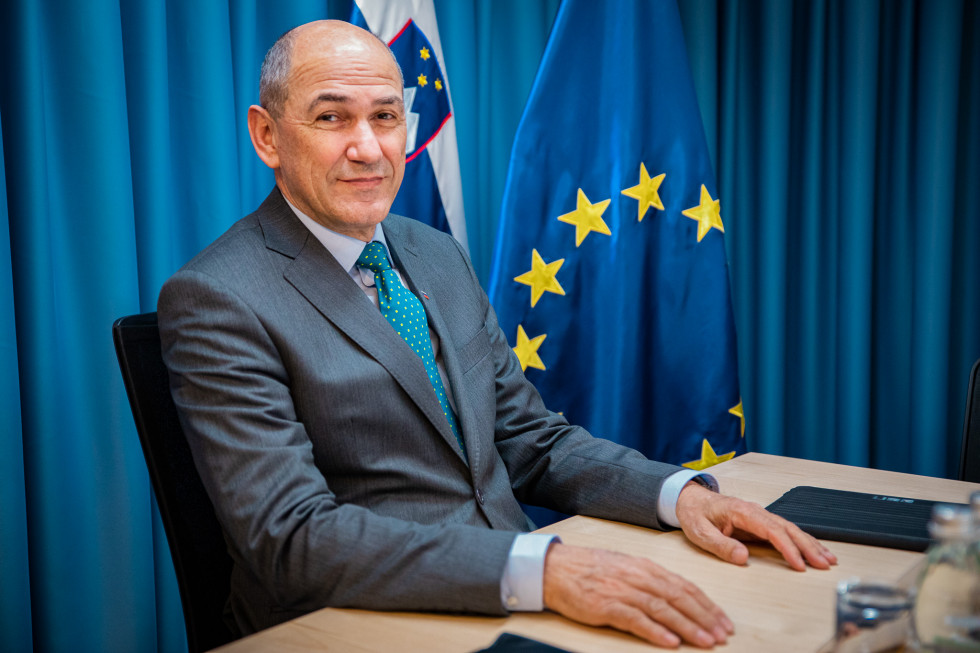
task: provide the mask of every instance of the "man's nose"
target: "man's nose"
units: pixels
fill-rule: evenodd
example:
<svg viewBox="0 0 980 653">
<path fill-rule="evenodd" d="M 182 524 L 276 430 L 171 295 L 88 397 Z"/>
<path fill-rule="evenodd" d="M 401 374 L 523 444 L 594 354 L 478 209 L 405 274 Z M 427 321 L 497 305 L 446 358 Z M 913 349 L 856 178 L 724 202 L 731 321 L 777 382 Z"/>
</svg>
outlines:
<svg viewBox="0 0 980 653">
<path fill-rule="evenodd" d="M 365 121 L 359 121 L 353 129 L 347 151 L 347 156 L 349 160 L 362 163 L 373 163 L 382 158 L 382 150 L 377 135 L 369 122 Z"/>
</svg>

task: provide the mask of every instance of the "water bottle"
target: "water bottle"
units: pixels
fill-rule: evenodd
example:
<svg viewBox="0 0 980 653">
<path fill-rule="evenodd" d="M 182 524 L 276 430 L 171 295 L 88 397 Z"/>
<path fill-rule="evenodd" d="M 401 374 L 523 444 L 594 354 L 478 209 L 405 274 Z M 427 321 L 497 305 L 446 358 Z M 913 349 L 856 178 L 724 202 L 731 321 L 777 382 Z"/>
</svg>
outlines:
<svg viewBox="0 0 980 653">
<path fill-rule="evenodd" d="M 949 653 L 980 652 L 980 559 L 978 553 L 980 542 L 980 495 L 975 502 L 971 496 L 971 507 L 939 504 L 934 507 L 929 529 L 933 542 L 928 550 L 925 564 L 919 578 L 913 612 L 913 628 L 917 650 L 927 653 Z M 979 519 L 974 519 L 974 509 Z"/>
</svg>

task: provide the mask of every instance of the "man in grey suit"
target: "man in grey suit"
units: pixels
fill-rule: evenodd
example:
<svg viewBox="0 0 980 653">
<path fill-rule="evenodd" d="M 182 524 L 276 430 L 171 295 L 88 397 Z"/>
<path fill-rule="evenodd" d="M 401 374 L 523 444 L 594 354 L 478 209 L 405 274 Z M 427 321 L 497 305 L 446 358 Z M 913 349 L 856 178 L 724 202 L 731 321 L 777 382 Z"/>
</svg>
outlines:
<svg viewBox="0 0 980 653">
<path fill-rule="evenodd" d="M 322 21 L 295 28 L 276 43 L 262 64 L 261 105 L 249 108 L 248 125 L 256 152 L 275 172 L 276 186 L 265 202 L 180 270 L 163 288 L 158 307 L 164 353 L 174 398 L 199 471 L 224 530 L 234 565 L 230 606 L 237 628 L 245 634 L 324 606 L 495 613 L 548 608 L 585 623 L 621 628 L 659 645 L 676 646 L 682 640 L 708 648 L 733 633 L 728 617 L 695 586 L 646 559 L 562 544 L 550 536 L 530 533 L 519 501 L 656 528 L 679 526 L 699 546 L 735 564 L 745 564 L 749 551 L 733 535 L 770 540 L 793 569 L 826 568 L 837 561 L 819 542 L 759 506 L 712 492 L 713 478 L 648 460 L 634 451 L 588 434 L 545 408 L 504 337 L 467 258 L 455 239 L 388 211 L 404 176 L 406 129 L 401 72 L 386 46 L 367 32 L 343 22 Z M 390 300 L 387 282 L 423 317 L 425 352 L 409 346 L 382 312 Z M 362 254 L 368 242 L 382 243 L 383 268 L 372 269 Z"/>
</svg>

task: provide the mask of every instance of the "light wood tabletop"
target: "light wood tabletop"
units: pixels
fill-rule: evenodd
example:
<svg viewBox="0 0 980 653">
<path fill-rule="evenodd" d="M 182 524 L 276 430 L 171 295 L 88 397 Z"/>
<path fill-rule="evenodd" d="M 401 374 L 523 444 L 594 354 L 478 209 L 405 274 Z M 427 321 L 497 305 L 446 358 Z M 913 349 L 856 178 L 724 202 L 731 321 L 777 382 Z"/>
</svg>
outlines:
<svg viewBox="0 0 980 653">
<path fill-rule="evenodd" d="M 564 543 L 605 548 L 648 558 L 698 584 L 732 618 L 737 631 L 719 651 L 760 653 L 817 650 L 833 635 L 835 588 L 839 580 L 856 576 L 899 581 L 923 559 L 922 553 L 828 541 L 840 564 L 830 570 L 791 571 L 776 551 L 763 545 L 751 545 L 748 565 L 736 567 L 692 546 L 679 531 L 663 532 L 586 517 L 573 517 L 541 530 L 560 535 Z M 552 613 L 516 613 L 506 618 L 408 613 L 392 613 L 326 608 L 220 648 L 223 653 L 337 651 L 412 651 L 465 653 L 485 648 L 504 632 L 519 634 L 578 653 L 635 652 L 654 650 L 637 638 L 608 629 L 583 626 Z M 976 484 L 762 454 L 750 453 L 708 469 L 719 481 L 722 492 L 767 505 L 794 486 L 807 485 L 922 499 L 964 502 L 980 485 Z"/>
</svg>

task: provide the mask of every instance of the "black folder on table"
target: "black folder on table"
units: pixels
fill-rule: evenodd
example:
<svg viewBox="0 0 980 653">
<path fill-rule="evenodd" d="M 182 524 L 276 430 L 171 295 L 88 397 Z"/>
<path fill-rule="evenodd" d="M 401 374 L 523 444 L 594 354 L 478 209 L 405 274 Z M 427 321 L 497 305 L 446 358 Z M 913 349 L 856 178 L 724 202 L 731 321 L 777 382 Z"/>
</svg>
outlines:
<svg viewBox="0 0 980 653">
<path fill-rule="evenodd" d="M 490 647 L 474 652 L 477 653 L 571 653 L 563 649 L 559 648 L 531 639 L 522 636 L 509 633 L 503 633 L 498 638 Z"/>
<path fill-rule="evenodd" d="M 907 550 L 924 551 L 930 543 L 928 528 L 933 506 L 940 502 L 887 495 L 854 492 L 808 486 L 799 486 L 793 488 L 766 508 L 798 525 L 801 529 L 817 538 Z"/>
</svg>

